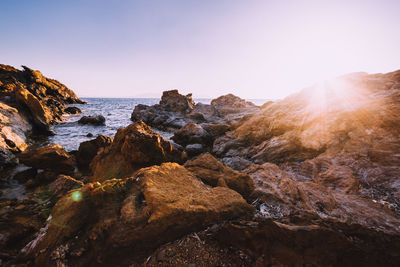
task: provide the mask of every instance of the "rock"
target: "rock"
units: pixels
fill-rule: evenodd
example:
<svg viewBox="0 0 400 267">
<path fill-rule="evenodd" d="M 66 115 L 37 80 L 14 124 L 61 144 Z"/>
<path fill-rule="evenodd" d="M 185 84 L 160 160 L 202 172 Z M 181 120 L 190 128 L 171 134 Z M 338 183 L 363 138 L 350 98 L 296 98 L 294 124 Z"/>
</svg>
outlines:
<svg viewBox="0 0 400 267">
<path fill-rule="evenodd" d="M 232 95 L 228 96 L 222 97 L 214 101 L 214 105 L 203 104 L 201 103 L 194 104 L 191 94 L 186 96 L 182 95 L 181 96 L 177 90 L 164 91 L 160 103 L 152 106 L 140 105 L 135 106 L 134 110 L 131 116 L 131 120 L 134 121 L 142 120 L 149 125 L 165 131 L 171 131 L 181 128 L 188 123 L 201 123 L 202 125 L 231 123 L 239 120 L 244 116 L 255 112 L 259 110 L 259 108 L 252 104 L 248 103 L 244 100 Z M 223 129 L 217 130 L 218 134 Z M 243 100 L 245 104 L 238 104 L 242 102 Z"/>
<path fill-rule="evenodd" d="M 193 160 L 185 163 L 185 167 L 194 174 L 205 183 L 214 187 L 217 186 L 226 186 L 235 191 L 239 193 L 246 198 L 251 194 L 254 189 L 254 185 L 252 179 L 248 175 L 237 172 L 223 164 L 210 154 L 206 153 L 201 155 Z"/>
<path fill-rule="evenodd" d="M 110 146 L 113 140 L 113 138 L 107 136 L 99 135 L 95 139 L 88 141 L 82 142 L 79 146 L 78 152 L 76 156 L 78 167 L 83 170 L 88 170 L 89 166 L 89 165 L 94 157 L 96 156 L 100 149 L 104 149 L 109 146 Z"/>
<path fill-rule="evenodd" d="M 160 135 L 156 133 L 147 125 L 143 121 L 139 121 L 124 128 L 119 129 L 116 134 L 111 146 L 107 148 L 93 159 L 90 165 L 93 175 L 93 179 L 100 180 L 104 178 L 119 177 L 125 177 L 131 175 L 135 171 L 144 167 L 165 162 L 182 162 L 184 158 L 183 154 L 172 146 L 169 142 L 164 140 Z"/>
<path fill-rule="evenodd" d="M 23 250 L 27 257 L 33 259 L 36 266 L 49 266 L 63 259 L 52 259 L 51 255 L 61 247 L 86 250 L 85 253 L 68 258 L 69 263 L 74 266 L 84 266 L 94 262 L 100 262 L 104 265 L 111 266 L 117 266 L 126 265 L 136 259 L 145 258 L 147 254 L 160 245 L 166 243 L 186 234 L 203 229 L 209 225 L 229 219 L 248 216 L 253 210 L 239 194 L 227 188 L 221 187 L 211 188 L 205 185 L 190 172 L 183 167 L 175 163 L 163 163 L 162 165 L 141 169 L 135 177 L 122 179 L 112 179 L 101 183 L 87 184 L 78 191 L 83 196 L 78 202 L 72 199 L 73 191 L 59 200 L 52 211 L 51 218 L 45 227 L 45 234 L 28 244 Z"/>
<path fill-rule="evenodd" d="M 347 192 L 356 192 L 359 186 L 359 182 L 353 175 L 352 169 L 346 166 L 338 166 L 334 165 L 329 167 L 325 172 L 320 172 L 316 178 L 316 182 L 323 184 L 327 187 L 332 189 Z"/>
<path fill-rule="evenodd" d="M 188 156 L 194 156 L 198 155 L 202 153 L 204 153 L 204 148 L 202 144 L 190 144 L 185 147 L 185 151 L 187 152 Z"/>
<path fill-rule="evenodd" d="M 15 152 L 19 152 L 23 151 L 27 148 L 26 139 L 27 139 L 25 133 L 26 133 L 32 130 L 32 127 L 25 118 L 22 117 L 18 110 L 1 102 L 0 103 L 0 148 L 10 151 Z"/>
<path fill-rule="evenodd" d="M 223 135 L 231 129 L 231 126 L 228 124 L 208 124 L 203 127 L 215 140 L 215 138 Z"/>
<path fill-rule="evenodd" d="M 14 179 L 18 181 L 20 183 L 24 183 L 30 179 L 34 179 L 37 174 L 37 170 L 38 169 L 30 168 L 19 172 L 14 175 Z"/>
<path fill-rule="evenodd" d="M 81 117 L 78 121 L 79 124 L 88 124 L 92 125 L 99 126 L 105 125 L 105 120 L 104 116 L 100 115 L 96 115 L 92 116 L 85 116 Z"/>
<path fill-rule="evenodd" d="M 56 180 L 55 180 L 50 184 L 48 186 L 48 191 L 52 194 L 57 196 L 60 197 L 64 195 L 69 191 L 75 188 L 79 188 L 83 186 L 83 182 L 77 180 L 69 176 L 65 175 L 59 175 Z"/>
<path fill-rule="evenodd" d="M 211 141 L 212 141 L 210 136 L 207 131 L 204 130 L 200 125 L 193 123 L 188 123 L 180 129 L 176 131 L 173 137 L 171 138 L 174 142 L 179 144 L 185 146 L 189 144 L 204 144 L 205 146 L 210 145 Z"/>
<path fill-rule="evenodd" d="M 88 137 L 93 137 L 93 134 L 91 133 L 89 133 L 85 136 Z"/>
<path fill-rule="evenodd" d="M 20 162 L 28 166 L 38 169 L 43 169 L 50 170 L 56 173 L 69 173 L 73 171 L 75 167 L 75 162 L 74 158 L 65 151 L 64 147 L 56 144 L 52 144 L 45 147 L 31 149 L 18 155 Z"/>
<path fill-rule="evenodd" d="M 179 94 L 178 90 L 172 90 L 168 91 L 164 91 L 161 99 L 160 104 L 161 108 L 167 111 L 178 112 L 186 112 L 192 110 L 194 105 L 194 101 L 192 99 L 192 94 L 189 94 L 185 96 L 180 94 Z"/>
<path fill-rule="evenodd" d="M 222 162 L 231 168 L 237 171 L 242 171 L 249 167 L 249 166 L 253 164 L 252 162 L 243 158 L 239 157 L 224 157 L 226 158 L 222 158 L 221 161 Z"/>
<path fill-rule="evenodd" d="M 3 168 L 12 166 L 17 164 L 17 159 L 12 152 L 2 147 L 0 147 L 0 170 L 3 170 Z"/>
<path fill-rule="evenodd" d="M 81 112 L 81 110 L 77 107 L 75 107 L 71 106 L 73 107 L 68 107 L 64 109 L 64 112 L 68 114 L 80 114 Z"/>
<path fill-rule="evenodd" d="M 41 103 L 38 98 L 37 98 L 20 84 L 15 91 L 15 97 L 16 101 L 20 108 L 27 111 L 32 121 L 34 127 L 41 133 L 50 133 L 50 127 L 49 125 L 51 121 L 51 116 L 48 111 Z"/>
</svg>

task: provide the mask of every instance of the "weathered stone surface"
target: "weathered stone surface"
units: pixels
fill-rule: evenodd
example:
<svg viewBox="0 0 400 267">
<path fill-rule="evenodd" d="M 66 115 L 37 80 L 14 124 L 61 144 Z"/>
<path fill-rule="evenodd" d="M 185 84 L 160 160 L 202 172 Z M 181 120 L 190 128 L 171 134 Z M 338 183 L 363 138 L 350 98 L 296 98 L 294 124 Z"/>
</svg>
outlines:
<svg viewBox="0 0 400 267">
<path fill-rule="evenodd" d="M 181 112 L 183 113 L 192 110 L 194 105 L 194 101 L 192 99 L 192 94 L 189 94 L 185 96 L 179 94 L 178 90 L 171 90 L 169 91 L 164 91 L 161 99 L 160 104 L 161 108 L 162 108 L 167 111 L 177 112 Z"/>
<path fill-rule="evenodd" d="M 231 130 L 231 126 L 228 124 L 208 124 L 203 127 L 214 139 L 225 134 L 227 132 Z"/>
<path fill-rule="evenodd" d="M 101 115 L 94 115 L 92 116 L 82 116 L 78 121 L 79 124 L 87 124 L 99 126 L 105 125 L 105 117 Z"/>
<path fill-rule="evenodd" d="M 250 215 L 253 208 L 237 193 L 225 187 L 219 187 L 211 188 L 205 185 L 190 172 L 183 167 L 175 163 L 165 163 L 160 166 L 154 166 L 140 170 L 134 178 L 116 179 L 108 180 L 101 184 L 94 183 L 86 185 L 79 190 L 83 197 L 80 201 L 74 201 L 69 194 L 62 198 L 55 206 L 52 212 L 52 217 L 43 229 L 43 234 L 26 246 L 24 252 L 33 259 L 36 265 L 46 266 L 53 264 L 69 263 L 74 266 L 86 266 L 94 262 L 104 265 L 125 265 L 133 259 L 144 257 L 147 253 L 161 244 L 171 241 L 190 232 L 202 229 L 211 224 L 225 220 Z M 50 257 L 64 247 L 64 257 Z"/>
<path fill-rule="evenodd" d="M 65 151 L 64 147 L 56 144 L 52 144 L 45 147 L 39 148 L 31 149 L 22 153 L 18 155 L 20 162 L 28 166 L 38 169 L 43 169 L 50 170 L 56 173 L 68 173 L 73 171 L 75 167 L 75 162 L 74 158 Z"/>
<path fill-rule="evenodd" d="M 253 181 L 248 175 L 237 172 L 223 164 L 210 154 L 206 153 L 199 156 L 192 161 L 186 162 L 184 166 L 193 173 L 200 179 L 205 183 L 214 187 L 217 186 L 226 186 L 236 191 L 246 198 L 251 194 L 254 189 Z"/>
<path fill-rule="evenodd" d="M 84 185 L 84 183 L 69 176 L 65 175 L 59 175 L 56 180 L 55 180 L 51 183 L 48 186 L 48 191 L 52 194 L 58 197 L 62 197 L 63 196 L 69 191 L 75 188 L 79 188 Z"/>
<path fill-rule="evenodd" d="M 15 91 L 15 98 L 17 103 L 21 109 L 26 109 L 31 118 L 33 122 L 34 127 L 36 127 L 39 132 L 46 132 L 50 131 L 49 125 L 52 119 L 51 115 L 47 109 L 42 105 L 38 98 L 37 98 L 31 93 L 21 85 L 18 85 Z"/>
<path fill-rule="evenodd" d="M 194 123 L 188 123 L 180 129 L 176 131 L 173 137 L 171 138 L 174 142 L 179 144 L 185 146 L 189 144 L 203 144 L 206 146 L 210 145 L 210 144 L 212 140 L 210 134 L 199 125 Z"/>
<path fill-rule="evenodd" d="M 88 141 L 82 142 L 79 147 L 78 152 L 76 156 L 78 167 L 83 170 L 87 170 L 88 169 L 91 162 L 96 155 L 107 147 L 111 145 L 113 138 L 106 136 L 100 135 L 95 138 L 95 139 Z"/>
<path fill-rule="evenodd" d="M 163 162 L 182 162 L 183 158 L 182 153 L 173 147 L 169 142 L 164 140 L 160 135 L 156 133 L 147 125 L 143 121 L 139 121 L 124 128 L 119 129 L 116 134 L 111 146 L 106 148 L 103 152 L 98 154 L 92 161 L 90 165 L 93 175 L 93 180 L 99 180 L 112 177 L 125 177 L 131 175 L 135 171 L 143 167 L 159 164 Z"/>
<path fill-rule="evenodd" d="M 185 147 L 185 151 L 190 157 L 194 156 L 199 155 L 205 152 L 205 147 L 201 144 L 190 144 Z"/>
</svg>

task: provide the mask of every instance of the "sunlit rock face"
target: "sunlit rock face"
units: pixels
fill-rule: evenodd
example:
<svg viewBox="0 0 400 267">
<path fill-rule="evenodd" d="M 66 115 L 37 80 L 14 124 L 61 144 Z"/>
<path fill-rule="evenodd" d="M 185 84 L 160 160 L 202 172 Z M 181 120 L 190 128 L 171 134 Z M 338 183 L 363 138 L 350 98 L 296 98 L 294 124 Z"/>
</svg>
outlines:
<svg viewBox="0 0 400 267">
<path fill-rule="evenodd" d="M 400 71 L 391 73 L 370 75 L 361 73 L 347 75 L 330 82 L 326 82 L 310 88 L 305 89 L 299 93 L 265 106 L 260 112 L 247 119 L 235 130 L 217 139 L 214 143 L 213 152 L 223 158 L 240 157 L 261 164 L 265 162 L 271 162 L 279 164 L 285 164 L 287 169 L 291 170 L 308 179 L 316 179 L 320 172 L 324 172 L 332 165 L 347 166 L 351 168 L 355 177 L 365 184 L 381 185 L 390 190 L 396 197 L 400 197 L 400 188 L 394 180 L 394 173 L 400 173 L 400 140 L 399 136 L 400 116 Z M 324 159 L 324 164 L 320 167 L 319 159 Z"/>
<path fill-rule="evenodd" d="M 90 164 L 91 169 L 93 174 L 92 181 L 98 181 L 107 178 L 117 177 L 122 178 L 133 174 L 133 172 L 141 168 L 165 162 L 183 162 L 184 156 L 182 153 L 173 147 L 171 143 L 165 140 L 142 121 L 138 121 L 126 127 L 119 129 L 116 134 L 112 144 L 97 154 Z"/>
<path fill-rule="evenodd" d="M 165 163 L 160 166 L 154 166 L 142 169 L 133 177 L 121 179 L 113 179 L 98 183 L 88 184 L 79 189 L 81 198 L 76 198 L 76 191 L 69 192 L 53 208 L 51 218 L 36 239 L 29 243 L 22 251 L 38 266 L 49 266 L 63 264 L 74 266 L 129 266 L 133 260 L 138 259 L 143 263 L 147 253 L 161 244 L 174 240 L 185 234 L 203 229 L 207 226 L 225 220 L 248 216 L 253 213 L 253 208 L 236 192 L 225 187 L 211 187 L 204 184 L 192 173 L 184 167 L 174 163 Z"/>
</svg>

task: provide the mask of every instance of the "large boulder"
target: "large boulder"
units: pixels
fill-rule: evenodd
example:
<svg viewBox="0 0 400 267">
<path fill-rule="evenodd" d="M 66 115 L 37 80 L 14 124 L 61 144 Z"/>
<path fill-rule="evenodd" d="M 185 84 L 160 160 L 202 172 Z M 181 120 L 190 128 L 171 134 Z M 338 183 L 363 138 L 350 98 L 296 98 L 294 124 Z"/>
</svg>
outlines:
<svg viewBox="0 0 400 267">
<path fill-rule="evenodd" d="M 79 148 L 76 156 L 78 167 L 82 170 L 88 170 L 90 164 L 93 159 L 96 155 L 107 147 L 111 145 L 113 138 L 107 136 L 99 135 L 94 139 L 89 141 L 82 142 L 79 146 Z"/>
<path fill-rule="evenodd" d="M 87 184 L 80 189 L 70 193 L 57 202 L 46 225 L 39 236 L 24 248 L 24 253 L 33 260 L 35 265 L 46 266 L 60 264 L 67 264 L 73 266 L 84 266 L 96 264 L 108 266 L 116 266 L 129 265 L 136 260 L 142 262 L 152 250 L 161 244 L 174 240 L 188 233 L 200 230 L 215 223 L 230 219 L 246 216 L 252 213 L 252 207 L 237 193 L 225 187 L 219 187 L 211 188 L 205 185 L 190 172 L 183 167 L 175 163 L 165 163 L 160 166 L 154 166 L 140 170 L 135 177 L 129 178 L 108 180 L 102 183 Z"/>
<path fill-rule="evenodd" d="M 111 146 L 107 147 L 103 152 L 98 154 L 92 161 L 90 165 L 93 175 L 93 180 L 100 180 L 105 178 L 118 177 L 125 177 L 130 175 L 135 171 L 143 167 L 150 166 L 156 164 L 160 164 L 164 162 L 182 162 L 183 158 L 182 153 L 172 146 L 172 144 L 165 140 L 141 120 L 124 128 L 119 129 L 116 134 Z"/>
<path fill-rule="evenodd" d="M 246 198 L 251 194 L 254 189 L 253 181 L 248 175 L 237 172 L 223 164 L 210 154 L 206 153 L 199 156 L 193 160 L 185 163 L 185 167 L 193 173 L 200 179 L 205 183 L 214 187 L 217 186 L 223 186 L 228 187 L 236 191 Z"/>
<path fill-rule="evenodd" d="M 160 102 L 160 107 L 165 110 L 168 111 L 176 112 L 180 112 L 184 113 L 192 110 L 194 105 L 194 102 L 192 98 L 192 94 L 189 94 L 185 96 L 180 94 L 179 94 L 178 90 L 170 90 L 168 91 L 164 91 Z"/>
<path fill-rule="evenodd" d="M 75 159 L 71 155 L 67 153 L 63 147 L 57 144 L 52 144 L 44 147 L 31 149 L 24 152 L 18 155 L 19 161 L 23 164 L 37 169 L 41 169 L 50 170 L 56 173 L 70 173 L 74 171 L 75 167 Z"/>
</svg>

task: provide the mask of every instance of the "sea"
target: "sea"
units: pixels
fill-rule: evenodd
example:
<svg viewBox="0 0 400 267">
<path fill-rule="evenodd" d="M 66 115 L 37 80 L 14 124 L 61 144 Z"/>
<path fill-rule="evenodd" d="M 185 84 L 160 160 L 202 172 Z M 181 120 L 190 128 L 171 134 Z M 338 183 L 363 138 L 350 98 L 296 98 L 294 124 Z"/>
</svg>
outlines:
<svg viewBox="0 0 400 267">
<path fill-rule="evenodd" d="M 86 104 L 74 104 L 69 106 L 75 106 L 81 109 L 82 113 L 75 115 L 65 115 L 65 120 L 55 125 L 54 129 L 56 134 L 43 141 L 42 145 L 54 143 L 64 146 L 67 151 L 77 150 L 80 143 L 94 138 L 100 134 L 113 137 L 118 129 L 126 126 L 132 123 L 130 119 L 132 112 L 137 104 L 151 105 L 158 104 L 161 98 L 80 98 L 88 103 Z M 104 126 L 81 125 L 77 122 L 82 116 L 95 115 L 101 115 L 105 116 L 106 121 Z M 261 105 L 267 101 L 263 99 L 247 99 L 257 105 Z M 209 104 L 212 99 L 194 99 L 195 103 Z M 154 130 L 160 133 L 164 138 L 169 139 L 172 137 L 172 133 L 171 133 Z M 89 132 L 93 137 L 88 136 Z"/>
</svg>

